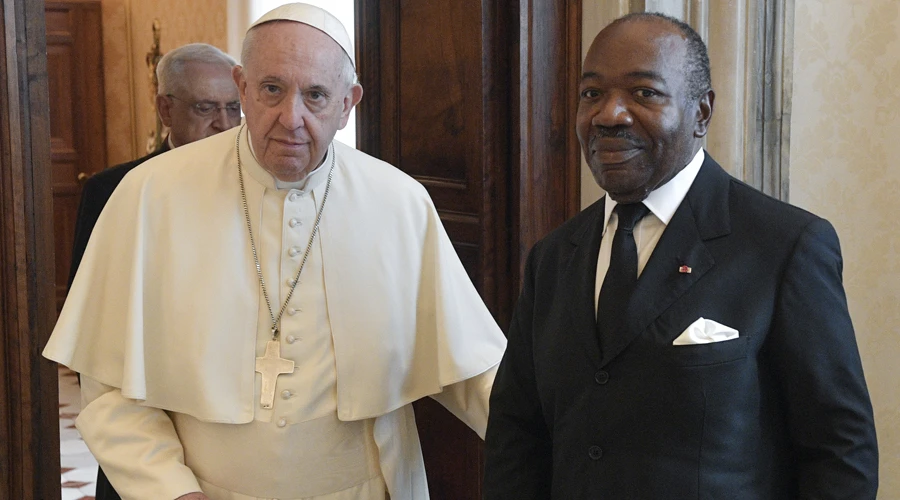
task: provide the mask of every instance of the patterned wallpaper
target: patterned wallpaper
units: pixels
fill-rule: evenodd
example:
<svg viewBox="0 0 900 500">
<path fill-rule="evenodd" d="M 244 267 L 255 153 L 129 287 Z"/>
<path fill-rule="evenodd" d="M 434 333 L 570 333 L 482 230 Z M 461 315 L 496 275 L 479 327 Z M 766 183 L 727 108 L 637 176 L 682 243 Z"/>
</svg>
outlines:
<svg viewBox="0 0 900 500">
<path fill-rule="evenodd" d="M 895 0 L 796 0 L 795 57 L 790 172 L 791 202 L 827 218 L 834 224 L 841 239 L 844 261 L 844 281 L 874 407 L 879 440 L 881 469 L 879 499 L 900 500 L 900 348 L 900 231 L 895 214 L 900 213 L 900 170 L 895 163 L 900 157 L 900 47 L 900 3 Z"/>
<path fill-rule="evenodd" d="M 145 59 L 153 41 L 152 22 L 158 18 L 162 26 L 160 48 L 163 53 L 186 43 L 200 42 L 212 44 L 226 51 L 227 37 L 227 0 L 102 0 L 104 28 L 104 57 L 107 115 L 108 153 L 110 165 L 133 159 L 144 154 L 148 133 L 155 128 L 155 108 L 151 99 L 147 65 Z"/>
</svg>

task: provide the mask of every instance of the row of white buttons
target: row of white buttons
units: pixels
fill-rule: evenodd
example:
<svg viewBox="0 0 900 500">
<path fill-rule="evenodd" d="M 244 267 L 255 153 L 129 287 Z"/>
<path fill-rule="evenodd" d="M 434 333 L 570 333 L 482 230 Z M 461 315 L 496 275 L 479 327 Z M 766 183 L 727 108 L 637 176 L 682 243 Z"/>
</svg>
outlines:
<svg viewBox="0 0 900 500">
<path fill-rule="evenodd" d="M 291 398 L 294 394 L 289 390 L 282 390 L 281 395 L 282 399 L 287 400 Z M 281 418 L 276 422 L 277 427 L 282 428 L 286 426 L 287 422 L 285 418 Z M 293 336 L 290 336 L 285 339 L 290 343 L 292 343 L 294 338 Z"/>
<path fill-rule="evenodd" d="M 300 219 L 295 218 L 291 218 L 288 223 L 289 227 L 294 228 L 304 225 Z M 295 257 L 301 253 L 301 249 L 295 246 L 290 248 L 288 253 L 291 257 Z M 294 202 L 301 196 L 305 195 L 305 193 L 292 192 L 288 197 L 289 201 Z M 289 344 L 292 344 L 299 340 L 303 340 L 291 335 L 287 335 L 284 340 Z M 284 390 L 281 394 L 282 399 L 286 400 L 292 397 L 293 393 L 289 390 Z M 277 421 L 276 425 L 280 428 L 286 427 L 287 423 L 286 419 L 282 418 Z M 290 315 L 295 315 L 302 310 L 299 308 L 291 308 L 286 311 Z M 288 279 L 287 283 L 289 287 L 294 285 L 294 279 Z"/>
</svg>

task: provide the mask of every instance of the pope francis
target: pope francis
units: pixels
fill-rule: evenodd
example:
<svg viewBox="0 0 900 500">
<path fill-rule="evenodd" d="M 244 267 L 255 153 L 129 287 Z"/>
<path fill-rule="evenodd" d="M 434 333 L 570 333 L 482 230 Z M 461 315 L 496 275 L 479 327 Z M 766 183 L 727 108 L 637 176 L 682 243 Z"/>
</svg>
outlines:
<svg viewBox="0 0 900 500">
<path fill-rule="evenodd" d="M 83 410 L 75 424 L 117 491 L 126 499 L 212 499 L 421 500 L 429 497 L 411 401 L 431 395 L 483 437 L 489 393 L 506 341 L 471 284 L 423 187 L 395 168 L 333 140 L 363 93 L 356 81 L 352 46 L 343 25 L 324 10 L 303 4 L 289 4 L 267 13 L 246 32 L 241 63 L 233 71 L 246 117 L 244 125 L 156 157 L 127 174 L 100 216 L 63 311 L 43 355 L 81 373 Z"/>
</svg>

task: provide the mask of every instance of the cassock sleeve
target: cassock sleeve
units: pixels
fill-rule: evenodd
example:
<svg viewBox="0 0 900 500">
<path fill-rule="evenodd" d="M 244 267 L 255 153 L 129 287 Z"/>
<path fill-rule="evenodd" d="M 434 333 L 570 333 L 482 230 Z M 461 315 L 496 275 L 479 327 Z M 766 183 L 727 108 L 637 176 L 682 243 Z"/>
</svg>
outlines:
<svg viewBox="0 0 900 500">
<path fill-rule="evenodd" d="M 827 220 L 819 219 L 808 226 L 798 241 L 781 283 L 768 352 L 784 391 L 788 425 L 799 482 L 796 497 L 802 499 L 875 499 L 878 482 L 878 454 L 873 414 L 842 283 L 842 262 L 837 235 Z"/>
<path fill-rule="evenodd" d="M 83 408 L 76 421 L 76 427 L 115 489 L 122 498 L 155 500 L 164 499 L 174 499 L 188 493 L 202 491 L 194 475 L 184 463 L 183 449 L 171 420 L 165 412 L 155 408 L 140 406 L 136 401 L 123 397 L 119 389 L 104 385 L 82 374 L 81 379 Z"/>
<path fill-rule="evenodd" d="M 535 292 L 534 268 L 540 246 L 539 242 L 530 254 L 525 270 L 523 290 L 518 300 L 509 330 L 507 347 L 497 372 L 490 398 L 490 412 L 485 441 L 485 474 L 483 486 L 483 500 L 505 500 L 513 497 L 519 500 L 543 500 L 551 497 L 552 459 L 552 438 L 544 418 L 536 382 L 533 358 L 532 325 Z"/>
<path fill-rule="evenodd" d="M 487 424 L 490 394 L 497 371 L 499 365 L 495 365 L 483 373 L 460 382 L 444 387 L 442 392 L 431 396 L 455 416 L 478 434 L 480 438 L 484 439 Z"/>
</svg>

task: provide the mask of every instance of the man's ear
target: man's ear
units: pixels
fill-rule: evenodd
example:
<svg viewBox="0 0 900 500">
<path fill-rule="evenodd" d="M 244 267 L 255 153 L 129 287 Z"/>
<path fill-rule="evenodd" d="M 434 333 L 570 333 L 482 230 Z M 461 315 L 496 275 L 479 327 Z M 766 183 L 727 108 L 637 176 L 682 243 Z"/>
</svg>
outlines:
<svg viewBox="0 0 900 500">
<path fill-rule="evenodd" d="M 715 92 L 711 89 L 701 96 L 697 104 L 696 117 L 694 135 L 697 138 L 703 138 L 707 133 L 713 112 L 715 96 Z"/>
<path fill-rule="evenodd" d="M 156 95 L 156 105 L 158 114 L 163 125 L 170 128 L 172 123 L 171 114 L 171 110 L 172 100 L 166 96 L 162 95 Z"/>
<path fill-rule="evenodd" d="M 343 101 L 343 106 L 341 120 L 339 129 L 343 129 L 348 123 L 351 110 L 361 101 L 363 94 L 363 89 L 361 85 L 356 83 L 351 86 Z"/>
<path fill-rule="evenodd" d="M 245 102 L 247 82 L 243 74 L 243 67 L 240 65 L 235 65 L 232 69 L 232 76 L 235 84 L 238 89 L 239 93 L 239 97 L 243 106 L 244 101 Z"/>
</svg>

